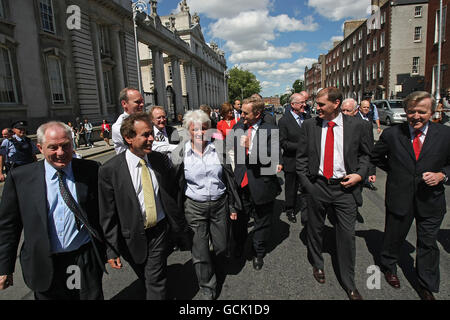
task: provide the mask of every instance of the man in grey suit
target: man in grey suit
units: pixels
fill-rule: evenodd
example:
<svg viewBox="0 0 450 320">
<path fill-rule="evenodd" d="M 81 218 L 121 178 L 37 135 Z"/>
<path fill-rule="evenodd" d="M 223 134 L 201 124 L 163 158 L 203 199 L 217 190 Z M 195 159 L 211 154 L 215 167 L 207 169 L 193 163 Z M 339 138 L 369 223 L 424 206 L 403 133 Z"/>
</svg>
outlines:
<svg viewBox="0 0 450 320">
<path fill-rule="evenodd" d="M 330 87 L 320 90 L 316 98 L 318 114 L 317 118 L 306 120 L 302 125 L 298 147 L 296 168 L 299 175 L 301 187 L 309 194 L 308 201 L 307 245 L 309 259 L 313 265 L 313 275 L 319 283 L 325 283 L 324 261 L 322 255 L 323 231 L 327 209 L 331 207 L 335 213 L 336 223 L 336 239 L 337 257 L 340 277 L 349 299 L 358 300 L 362 298 L 355 286 L 354 278 L 355 256 L 355 225 L 357 208 L 362 202 L 360 183 L 366 176 L 368 171 L 370 154 L 370 142 L 366 128 L 362 122 L 357 119 L 342 114 L 340 108 L 343 99 L 342 94 L 337 88 Z"/>
</svg>

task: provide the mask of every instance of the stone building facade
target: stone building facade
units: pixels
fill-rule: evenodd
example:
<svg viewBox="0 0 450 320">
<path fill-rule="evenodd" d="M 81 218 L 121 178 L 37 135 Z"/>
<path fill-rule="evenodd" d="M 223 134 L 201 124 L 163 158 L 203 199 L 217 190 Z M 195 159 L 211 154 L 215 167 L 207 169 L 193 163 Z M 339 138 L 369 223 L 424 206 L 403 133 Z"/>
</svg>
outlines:
<svg viewBox="0 0 450 320">
<path fill-rule="evenodd" d="M 139 81 L 134 35 L 133 15 L 130 0 L 0 0 L 0 78 L 0 127 L 9 127 L 14 120 L 27 120 L 30 131 L 34 131 L 40 124 L 49 120 L 73 121 L 87 117 L 94 124 L 100 123 L 103 118 L 113 123 L 122 110 L 118 98 L 119 91 L 126 86 L 138 87 Z M 178 111 L 196 107 L 201 103 L 213 103 L 212 92 L 226 90 L 226 63 L 222 51 L 199 40 L 199 49 L 192 49 L 179 33 L 163 24 L 156 10 L 157 1 L 151 0 L 152 12 L 148 23 L 144 22 L 143 14 L 137 16 L 137 35 L 139 42 L 151 50 L 154 62 L 154 79 L 153 102 Z M 165 71 L 168 60 L 173 70 L 173 83 L 166 82 Z M 190 28 L 188 32 L 201 34 L 199 26 Z M 212 60 L 216 61 L 214 72 L 215 78 L 211 77 Z M 171 93 L 170 100 L 173 104 L 169 104 L 167 91 Z M 190 102 L 183 102 L 183 96 Z M 144 72 L 142 82 L 146 82 Z"/>
</svg>

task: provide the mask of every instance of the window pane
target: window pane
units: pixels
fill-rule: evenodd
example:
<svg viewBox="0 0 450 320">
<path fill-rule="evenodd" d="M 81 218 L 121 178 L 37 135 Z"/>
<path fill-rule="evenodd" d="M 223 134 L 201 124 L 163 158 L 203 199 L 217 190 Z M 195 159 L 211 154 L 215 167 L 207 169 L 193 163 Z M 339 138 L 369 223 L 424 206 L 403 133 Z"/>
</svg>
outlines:
<svg viewBox="0 0 450 320">
<path fill-rule="evenodd" d="M 53 14 L 52 4 L 51 0 L 40 0 L 40 6 L 41 18 L 42 28 L 46 31 L 48 31 L 54 33 Z"/>
<path fill-rule="evenodd" d="M 17 102 L 17 95 L 15 90 L 13 73 L 12 68 L 9 50 L 1 46 L 0 61 L 0 103 L 6 103 Z"/>
<path fill-rule="evenodd" d="M 59 59 L 57 57 L 49 56 L 47 59 L 48 71 L 50 84 L 53 103 L 65 103 L 64 92 L 64 86 L 61 73 L 61 68 Z"/>
</svg>

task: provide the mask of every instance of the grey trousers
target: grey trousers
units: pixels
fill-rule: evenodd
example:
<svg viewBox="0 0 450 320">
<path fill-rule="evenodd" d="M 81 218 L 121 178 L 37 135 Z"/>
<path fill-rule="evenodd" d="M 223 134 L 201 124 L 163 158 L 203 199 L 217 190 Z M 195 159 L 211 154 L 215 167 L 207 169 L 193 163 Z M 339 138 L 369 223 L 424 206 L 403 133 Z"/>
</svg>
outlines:
<svg viewBox="0 0 450 320">
<path fill-rule="evenodd" d="M 209 289 L 214 295 L 217 284 L 216 270 L 221 267 L 214 264 L 216 257 L 224 256 L 227 246 L 227 241 L 228 227 L 227 223 L 228 207 L 228 200 L 226 194 L 216 201 L 200 202 L 187 198 L 184 204 L 185 213 L 187 221 L 190 227 L 194 231 L 192 250 L 192 258 L 194 267 L 198 280 L 200 289 Z M 210 238 L 213 246 L 215 257 L 210 256 L 209 243 Z"/>
</svg>

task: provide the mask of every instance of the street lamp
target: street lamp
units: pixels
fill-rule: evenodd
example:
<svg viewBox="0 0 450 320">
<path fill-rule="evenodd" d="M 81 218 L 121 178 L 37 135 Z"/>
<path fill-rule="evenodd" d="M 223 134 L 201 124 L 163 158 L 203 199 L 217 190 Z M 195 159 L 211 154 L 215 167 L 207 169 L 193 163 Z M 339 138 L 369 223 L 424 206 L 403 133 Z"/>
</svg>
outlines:
<svg viewBox="0 0 450 320">
<path fill-rule="evenodd" d="M 437 76 L 436 97 L 436 101 L 440 102 L 439 101 L 441 97 L 440 98 L 440 93 L 441 87 L 440 89 L 441 79 L 441 61 L 442 39 L 443 25 L 442 21 L 443 15 L 442 9 L 443 11 L 443 4 L 442 0 L 440 0 L 439 19 L 439 24 L 438 51 L 438 65 Z"/>
<path fill-rule="evenodd" d="M 137 21 L 136 21 L 138 13 L 145 13 L 146 17 L 144 21 L 146 24 L 150 23 L 151 20 L 150 20 L 147 12 L 150 7 L 148 0 L 135 0 L 137 1 L 132 2 L 133 19 L 134 29 L 134 37 L 136 56 L 137 61 L 136 62 L 137 66 L 138 84 L 139 93 L 140 91 L 142 95 L 143 94 L 141 74 L 140 65 L 140 60 L 138 43 L 137 34 Z M 157 1 L 153 0 L 152 2 L 156 2 Z"/>
</svg>

